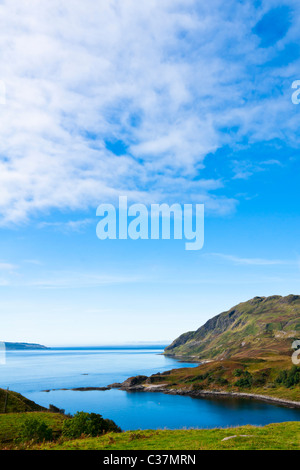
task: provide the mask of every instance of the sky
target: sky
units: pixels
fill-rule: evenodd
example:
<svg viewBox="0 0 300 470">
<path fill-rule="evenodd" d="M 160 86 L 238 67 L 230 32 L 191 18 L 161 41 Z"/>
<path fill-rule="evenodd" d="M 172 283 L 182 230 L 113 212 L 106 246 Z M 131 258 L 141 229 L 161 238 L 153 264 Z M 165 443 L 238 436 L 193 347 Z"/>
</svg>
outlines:
<svg viewBox="0 0 300 470">
<path fill-rule="evenodd" d="M 238 1 L 154 0 L 139 2 L 131 0 L 39 1 L 1 0 L 0 5 L 0 233 L 0 283 L 1 341 L 35 342 L 51 346 L 80 346 L 150 342 L 167 344 L 183 332 L 197 329 L 211 317 L 255 296 L 298 294 L 300 277 L 299 152 L 300 107 L 292 103 L 292 83 L 300 78 L 300 4 L 295 0 Z M 203 250 L 186 252 L 183 240 L 99 240 L 96 235 L 97 207 L 105 202 L 117 205 L 119 196 L 127 196 L 129 203 L 205 204 L 205 240 Z"/>
</svg>

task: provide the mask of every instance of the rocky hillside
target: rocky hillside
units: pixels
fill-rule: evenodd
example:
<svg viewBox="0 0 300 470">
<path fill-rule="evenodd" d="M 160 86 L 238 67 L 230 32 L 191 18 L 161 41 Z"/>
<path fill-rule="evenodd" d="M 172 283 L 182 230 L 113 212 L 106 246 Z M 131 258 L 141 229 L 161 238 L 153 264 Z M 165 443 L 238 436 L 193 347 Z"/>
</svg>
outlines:
<svg viewBox="0 0 300 470">
<path fill-rule="evenodd" d="M 227 311 L 215 316 L 196 331 L 183 334 L 164 350 L 166 355 L 181 356 L 191 356 L 203 359 L 215 359 L 219 360 L 233 357 L 238 358 L 257 358 L 292 355 L 292 346 L 293 340 L 300 339 L 300 295 L 290 295 L 285 297 L 280 296 L 262 297 L 256 297 L 246 302 L 241 303 Z"/>
</svg>

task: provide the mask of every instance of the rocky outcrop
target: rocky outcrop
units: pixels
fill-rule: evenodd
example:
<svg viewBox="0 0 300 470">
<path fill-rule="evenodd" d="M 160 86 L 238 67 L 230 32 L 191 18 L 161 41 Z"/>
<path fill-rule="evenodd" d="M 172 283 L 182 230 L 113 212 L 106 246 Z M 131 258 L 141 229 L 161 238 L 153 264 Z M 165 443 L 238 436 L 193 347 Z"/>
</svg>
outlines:
<svg viewBox="0 0 300 470">
<path fill-rule="evenodd" d="M 143 389 L 143 386 L 141 384 L 149 377 L 142 375 L 137 375 L 139 376 L 131 377 L 129 378 L 122 383 L 120 389 L 123 390 L 139 390 Z"/>
</svg>

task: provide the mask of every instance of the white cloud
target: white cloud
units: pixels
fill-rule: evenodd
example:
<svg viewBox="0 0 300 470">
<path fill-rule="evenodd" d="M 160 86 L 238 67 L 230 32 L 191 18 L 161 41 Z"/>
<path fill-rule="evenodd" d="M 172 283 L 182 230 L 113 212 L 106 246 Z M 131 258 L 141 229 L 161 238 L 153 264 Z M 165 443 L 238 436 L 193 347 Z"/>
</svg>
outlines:
<svg viewBox="0 0 300 470">
<path fill-rule="evenodd" d="M 290 109 L 290 100 L 281 93 L 271 93 L 298 71 L 295 64 L 279 70 L 264 72 L 262 66 L 275 52 L 258 48 L 259 40 L 251 30 L 264 11 L 255 9 L 252 2 L 203 2 L 174 0 L 138 2 L 131 0 L 83 1 L 75 0 L 71 2 L 27 0 L 4 0 L 0 6 L 1 79 L 6 83 L 6 105 L 0 107 L 0 205 L 1 223 L 22 222 L 33 215 L 53 209 L 85 209 L 124 194 L 134 199 L 151 201 L 176 196 L 196 197 L 205 202 L 210 211 L 223 214 L 234 210 L 236 200 L 213 194 L 218 183 L 200 179 L 205 157 L 225 144 L 230 144 L 246 135 L 254 142 L 264 139 L 283 138 L 297 144 L 298 121 Z M 105 141 L 122 140 L 127 147 L 127 155 L 116 156 L 106 148 Z M 221 129 L 238 126 L 237 135 L 233 137 Z M 293 26 L 286 40 L 294 40 L 299 31 Z"/>
</svg>

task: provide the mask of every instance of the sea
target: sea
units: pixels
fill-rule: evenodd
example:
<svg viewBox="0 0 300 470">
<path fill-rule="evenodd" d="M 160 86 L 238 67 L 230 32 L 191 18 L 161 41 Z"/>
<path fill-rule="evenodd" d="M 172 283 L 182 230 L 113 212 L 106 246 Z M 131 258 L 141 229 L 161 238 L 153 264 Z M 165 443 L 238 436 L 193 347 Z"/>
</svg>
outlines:
<svg viewBox="0 0 300 470">
<path fill-rule="evenodd" d="M 176 429 L 229 427 L 247 424 L 261 426 L 271 423 L 300 420 L 300 409 L 294 409 L 243 398 L 195 398 L 158 393 L 128 392 L 115 389 L 104 391 L 73 391 L 69 389 L 81 387 L 103 387 L 115 382 L 122 382 L 131 376 L 142 375 L 149 376 L 154 373 L 185 367 L 196 367 L 195 363 L 182 362 L 163 355 L 163 346 L 139 346 L 56 348 L 41 350 L 6 351 L 5 363 L 0 364 L 0 387 L 18 392 L 42 406 L 47 407 L 52 404 L 72 415 L 79 411 L 94 412 L 113 420 L 124 430 L 153 429 Z"/>
</svg>

